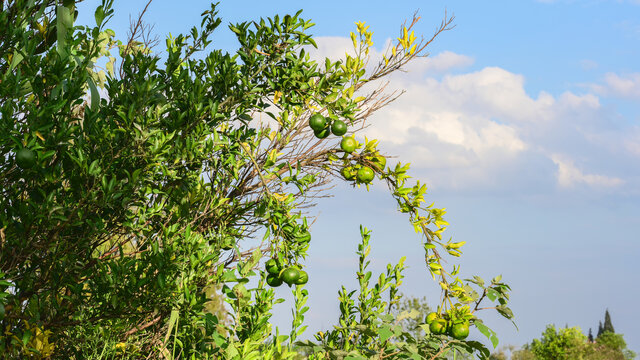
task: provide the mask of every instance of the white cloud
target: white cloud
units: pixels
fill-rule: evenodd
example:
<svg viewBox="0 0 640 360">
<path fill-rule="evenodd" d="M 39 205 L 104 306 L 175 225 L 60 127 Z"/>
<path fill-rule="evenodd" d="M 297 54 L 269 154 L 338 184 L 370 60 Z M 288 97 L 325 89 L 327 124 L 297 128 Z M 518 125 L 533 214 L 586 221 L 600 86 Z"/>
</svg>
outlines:
<svg viewBox="0 0 640 360">
<path fill-rule="evenodd" d="M 617 74 L 609 72 L 610 73 L 605 74 L 603 85 L 596 85 L 593 87 L 595 91 L 604 95 L 626 98 L 640 99 L 640 73 L 632 73 L 625 76 L 621 76 Z"/>
<path fill-rule="evenodd" d="M 468 67 L 474 63 L 474 59 L 471 57 L 454 53 L 450 51 L 444 51 L 434 56 L 430 56 L 423 58 L 416 59 L 415 61 L 407 65 L 406 70 L 414 76 L 425 73 L 444 73 L 452 69 Z"/>
<path fill-rule="evenodd" d="M 481 154 L 493 149 L 497 149 L 511 153 L 516 153 L 525 149 L 526 145 L 518 136 L 516 130 L 509 126 L 497 123 L 487 118 L 460 112 L 438 111 L 420 111 L 420 109 L 403 109 L 391 108 L 387 111 L 383 111 L 383 117 L 394 120 L 382 122 L 376 122 L 375 126 L 367 130 L 367 134 L 381 140 L 401 145 L 407 142 L 410 133 L 420 132 L 426 135 L 432 134 L 436 140 L 445 144 L 454 145 L 477 154 Z"/>
<path fill-rule="evenodd" d="M 619 178 L 593 174 L 585 174 L 574 165 L 573 162 L 564 156 L 554 154 L 551 158 L 557 166 L 557 177 L 558 183 L 561 187 L 570 188 L 580 184 L 586 184 L 593 187 L 614 187 L 622 185 L 625 182 Z"/>
<path fill-rule="evenodd" d="M 353 45 L 350 39 L 343 37 L 323 37 L 317 37 L 313 39 L 316 40 L 317 50 L 310 46 L 304 48 L 308 51 L 312 60 L 318 61 L 322 61 L 327 57 L 333 60 L 344 59 L 345 57 L 345 53 L 354 54 Z"/>
<path fill-rule="evenodd" d="M 449 71 L 455 68 L 461 69 L 474 63 L 472 58 L 451 52 L 443 52 L 414 65 L 413 72 L 396 74 L 390 78 L 389 90 L 403 89 L 407 92 L 388 106 L 379 110 L 368 121 L 374 125 L 363 130 L 366 137 L 379 139 L 383 145 L 381 149 L 389 154 L 397 155 L 402 162 L 411 162 L 416 176 L 441 189 L 470 190 L 484 189 L 502 191 L 506 188 L 530 191 L 552 191 L 556 184 L 562 189 L 573 188 L 577 185 L 587 186 L 591 189 L 632 188 L 640 188 L 635 179 L 640 179 L 640 171 L 628 170 L 628 161 L 640 155 L 640 131 L 630 132 L 628 126 L 617 128 L 611 126 L 611 119 L 616 114 L 602 106 L 599 97 L 593 94 L 579 94 L 568 91 L 557 96 L 542 91 L 534 97 L 525 91 L 525 76 L 497 67 L 486 67 L 479 70 L 454 74 Z M 610 88 L 632 95 L 635 87 L 609 77 Z M 351 46 L 349 40 L 319 39 L 318 44 L 321 49 L 325 47 L 324 41 Z M 570 159 L 590 158 L 589 164 L 578 169 Z M 339 50 L 326 44 L 329 53 L 344 56 L 345 48 Z M 616 173 L 617 177 L 601 174 Z"/>
</svg>

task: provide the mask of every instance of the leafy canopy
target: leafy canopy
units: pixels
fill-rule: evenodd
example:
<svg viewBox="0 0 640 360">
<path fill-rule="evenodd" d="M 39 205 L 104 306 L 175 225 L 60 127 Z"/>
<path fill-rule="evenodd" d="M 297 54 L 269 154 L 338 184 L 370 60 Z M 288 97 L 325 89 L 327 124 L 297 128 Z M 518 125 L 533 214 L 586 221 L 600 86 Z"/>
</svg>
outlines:
<svg viewBox="0 0 640 360">
<path fill-rule="evenodd" d="M 496 309 L 508 319 L 513 316 L 507 305 L 510 288 L 498 277 L 486 285 L 482 279 L 461 280 L 459 265 L 447 270 L 444 258 L 461 256 L 464 243 L 443 239 L 445 210 L 425 204 L 426 185 L 409 183 L 409 164 L 388 164 L 376 141 L 357 136 L 368 117 L 401 94 L 384 92 L 385 84 L 377 82 L 426 54 L 426 46 L 454 20 L 446 17 L 432 38 L 417 40 L 412 28 L 419 18 L 402 27 L 399 37 L 385 51 L 382 59 L 371 59 L 372 33 L 362 21 L 351 35 L 354 51 L 343 60 L 311 61 L 307 49 L 316 45 L 307 31 L 313 24 L 298 14 L 228 25 L 241 44 L 234 54 L 210 48 L 210 37 L 222 24 L 214 4 L 202 14 L 202 21 L 186 35 L 168 36 L 162 55 L 152 52 L 137 22 L 129 39 L 122 42 L 108 26 L 114 0 L 104 0 L 95 11 L 95 26 L 77 26 L 75 0 L 14 0 L 0 3 L 0 157 L 0 300 L 1 352 L 12 358 L 31 357 L 69 359 L 110 358 L 292 358 L 309 349 L 313 358 L 362 358 L 375 355 L 386 358 L 438 358 L 453 350 L 489 355 L 484 344 L 431 334 L 426 323 L 418 319 L 425 336 L 417 337 L 399 327 L 391 309 L 398 303 L 403 266 L 402 260 L 371 284 L 368 265 L 369 232 L 363 228 L 360 246 L 359 292 L 339 291 L 341 315 L 334 330 L 319 333 L 314 343 L 296 343 L 304 329 L 307 293 L 303 283 L 292 285 L 294 300 L 291 334 L 283 335 L 270 324 L 272 305 L 282 301 L 266 282 L 268 272 L 259 264 L 273 258 L 279 269 L 303 269 L 311 239 L 310 223 L 302 210 L 327 193 L 330 181 L 342 181 L 341 170 L 368 175 L 347 179 L 354 187 L 371 186 L 372 175 L 384 182 L 422 240 L 427 271 L 443 290 L 436 310 L 448 323 L 470 322 L 496 345 L 497 337 L 476 315 L 483 300 L 496 301 Z M 337 126 L 313 132 L 307 121 L 317 113 Z M 347 136 L 356 136 L 354 152 L 339 149 L 344 127 L 338 121 L 347 125 Z M 228 318 L 211 298 L 217 291 L 227 306 Z M 416 315 L 401 313 L 398 318 Z"/>
</svg>

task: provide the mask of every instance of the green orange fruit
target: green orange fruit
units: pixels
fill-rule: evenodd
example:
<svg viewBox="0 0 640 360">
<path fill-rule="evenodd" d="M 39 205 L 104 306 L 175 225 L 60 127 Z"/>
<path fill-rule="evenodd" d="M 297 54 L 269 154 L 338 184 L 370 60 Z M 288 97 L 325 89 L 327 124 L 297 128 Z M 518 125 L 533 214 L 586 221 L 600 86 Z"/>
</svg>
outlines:
<svg viewBox="0 0 640 360">
<path fill-rule="evenodd" d="M 36 156 L 35 152 L 27 148 L 22 148 L 17 151 L 15 157 L 16 164 L 23 169 L 27 169 L 31 168 L 35 165 L 36 161 Z"/>
<path fill-rule="evenodd" d="M 346 134 L 347 130 L 347 126 L 343 121 L 339 120 L 335 120 L 332 124 L 331 127 L 331 131 L 334 135 L 339 136 Z"/>
<path fill-rule="evenodd" d="M 341 174 L 345 179 L 350 181 L 354 179 L 356 175 L 355 170 L 354 168 L 349 166 L 350 167 L 345 167 L 341 169 Z"/>
<path fill-rule="evenodd" d="M 272 287 L 276 287 L 280 286 L 283 282 L 283 280 L 276 274 L 271 274 L 267 276 L 266 281 L 268 285 Z"/>
<path fill-rule="evenodd" d="M 446 333 L 447 327 L 447 322 L 443 319 L 435 319 L 435 320 L 431 322 L 429 328 L 432 333 L 437 335 L 441 335 Z"/>
<path fill-rule="evenodd" d="M 430 324 L 439 317 L 439 314 L 435 312 L 431 312 L 426 316 L 425 321 L 428 324 Z"/>
<path fill-rule="evenodd" d="M 370 168 L 366 166 L 362 166 L 357 172 L 356 176 L 358 181 L 362 183 L 369 183 L 373 180 L 374 176 L 374 171 Z"/>
<path fill-rule="evenodd" d="M 357 144 L 356 140 L 352 137 L 344 137 L 342 140 L 340 145 L 342 150 L 347 153 L 351 153 L 356 150 Z"/>
<path fill-rule="evenodd" d="M 310 117 L 309 122 L 309 126 L 315 131 L 313 132 L 317 132 L 326 128 L 327 126 L 327 122 L 325 118 L 325 117 L 320 114 L 315 114 Z"/>
<path fill-rule="evenodd" d="M 265 264 L 265 268 L 268 273 L 273 275 L 277 275 L 279 273 L 280 269 L 275 259 L 269 259 Z"/>
<path fill-rule="evenodd" d="M 331 134 L 331 131 L 329 127 L 327 127 L 316 131 L 315 129 L 314 131 L 314 135 L 318 138 L 323 139 L 327 137 Z"/>
<path fill-rule="evenodd" d="M 294 267 L 290 267 L 286 269 L 280 274 L 280 277 L 283 281 L 289 285 L 295 284 L 295 283 L 298 279 L 300 276 L 300 271 Z"/>
<path fill-rule="evenodd" d="M 307 283 L 308 281 L 308 275 L 306 271 L 300 270 L 299 272 L 299 276 L 297 280 L 295 282 L 296 285 L 303 285 Z"/>
<path fill-rule="evenodd" d="M 469 334 L 469 325 L 468 321 L 463 323 L 457 323 L 452 326 L 450 330 L 450 335 L 456 339 L 459 340 L 463 340 L 467 338 Z"/>
</svg>

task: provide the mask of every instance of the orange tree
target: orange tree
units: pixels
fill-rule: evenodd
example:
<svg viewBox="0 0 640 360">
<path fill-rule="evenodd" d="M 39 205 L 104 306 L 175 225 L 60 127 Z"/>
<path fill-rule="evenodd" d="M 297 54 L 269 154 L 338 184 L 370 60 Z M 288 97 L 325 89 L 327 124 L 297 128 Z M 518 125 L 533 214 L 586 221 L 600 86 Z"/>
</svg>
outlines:
<svg viewBox="0 0 640 360">
<path fill-rule="evenodd" d="M 489 355 L 483 344 L 465 339 L 469 324 L 484 333 L 495 344 L 497 337 L 476 315 L 487 298 L 507 318 L 513 317 L 507 305 L 509 287 L 497 278 L 487 285 L 479 278 L 461 280 L 458 266 L 445 268 L 444 258 L 460 256 L 463 243 L 443 239 L 444 210 L 424 205 L 425 184 L 409 183 L 408 164 L 388 164 L 374 140 L 362 139 L 357 133 L 371 114 L 392 101 L 399 93 L 384 93 L 384 85 L 369 87 L 426 53 L 426 46 L 453 21 L 446 16 L 432 38 L 417 40 L 413 30 L 416 16 L 379 59 L 371 59 L 372 33 L 362 22 L 351 35 L 354 51 L 343 60 L 312 61 L 306 51 L 316 43 L 306 32 L 312 23 L 296 14 L 228 25 L 241 44 L 235 54 L 208 48 L 210 35 L 222 24 L 214 5 L 202 14 L 202 22 L 187 35 L 166 38 L 166 52 L 153 54 L 140 32 L 141 21 L 134 26 L 129 40 L 118 40 L 105 24 L 113 15 L 112 0 L 104 0 L 95 11 L 96 26 L 77 26 L 75 0 L 11 0 L 0 2 L 0 218 L 0 352 L 6 358 L 52 358 L 63 359 L 116 358 L 212 359 L 295 358 L 303 352 L 314 358 L 441 358 L 455 351 Z M 425 320 L 413 311 L 392 315 L 402 277 L 403 259 L 372 283 L 368 269 L 369 232 L 362 228 L 358 291 L 339 291 L 340 317 L 334 329 L 316 334 L 315 341 L 298 341 L 304 329 L 307 273 L 303 269 L 312 234 L 302 209 L 326 192 L 331 181 L 346 181 L 368 189 L 374 177 L 386 183 L 399 208 L 422 238 L 427 271 L 443 290 L 435 314 Z M 271 287 L 290 285 L 294 296 L 292 333 L 282 335 L 269 321 L 273 304 L 281 301 Z M 219 289 L 230 314 L 227 322 L 208 309 L 210 289 Z M 416 319 L 422 335 L 404 331 L 399 322 L 409 317 Z"/>
</svg>

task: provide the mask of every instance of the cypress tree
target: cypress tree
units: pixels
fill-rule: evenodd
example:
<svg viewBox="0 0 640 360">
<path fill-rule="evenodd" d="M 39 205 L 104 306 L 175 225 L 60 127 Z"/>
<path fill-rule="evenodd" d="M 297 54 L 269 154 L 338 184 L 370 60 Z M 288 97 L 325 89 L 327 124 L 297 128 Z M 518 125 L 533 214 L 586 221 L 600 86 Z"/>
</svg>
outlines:
<svg viewBox="0 0 640 360">
<path fill-rule="evenodd" d="M 615 333 L 614 328 L 612 324 L 610 315 L 607 308 L 607 310 L 605 312 L 605 319 L 604 323 L 603 332 L 608 332 Z"/>
<path fill-rule="evenodd" d="M 592 333 L 592 329 L 590 328 L 589 327 L 588 340 L 591 344 L 592 342 L 593 344 L 594 340 Z"/>
<path fill-rule="evenodd" d="M 601 337 L 600 336 L 603 332 L 603 328 L 601 320 L 599 323 L 597 337 Z"/>
</svg>

